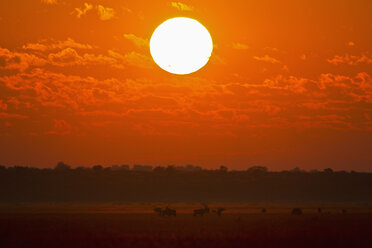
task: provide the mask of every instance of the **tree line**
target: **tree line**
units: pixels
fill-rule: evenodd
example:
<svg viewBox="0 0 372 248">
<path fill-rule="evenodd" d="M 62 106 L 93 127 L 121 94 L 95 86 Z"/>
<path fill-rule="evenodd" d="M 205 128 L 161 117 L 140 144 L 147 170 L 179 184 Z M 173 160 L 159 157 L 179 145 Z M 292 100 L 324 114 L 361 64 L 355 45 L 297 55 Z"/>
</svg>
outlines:
<svg viewBox="0 0 372 248">
<path fill-rule="evenodd" d="M 215 170 L 207 170 L 197 166 L 178 166 L 156 167 L 137 165 L 131 167 L 127 165 L 106 167 L 98 165 L 89 168 L 85 167 L 72 168 L 61 161 L 56 167 L 44 169 L 19 166 L 6 167 L 0 165 L 0 202 L 6 203 L 21 202 L 131 202 L 270 202 L 370 202 L 372 198 L 372 173 L 360 172 L 335 171 L 329 168 L 321 171 L 305 171 L 298 168 L 286 171 L 269 171 L 266 167 L 256 166 L 240 171 L 230 171 L 227 167 L 223 166 Z"/>
</svg>

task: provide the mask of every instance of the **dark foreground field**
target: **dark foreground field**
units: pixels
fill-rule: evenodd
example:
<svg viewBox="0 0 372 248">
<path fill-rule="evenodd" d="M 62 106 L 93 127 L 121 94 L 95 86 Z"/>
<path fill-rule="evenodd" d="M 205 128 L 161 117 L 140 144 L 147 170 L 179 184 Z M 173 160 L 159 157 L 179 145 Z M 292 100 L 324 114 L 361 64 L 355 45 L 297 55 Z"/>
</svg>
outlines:
<svg viewBox="0 0 372 248">
<path fill-rule="evenodd" d="M 313 213 L 306 213 L 301 216 L 292 216 L 286 213 L 258 214 L 260 213 L 226 214 L 221 217 L 210 215 L 203 217 L 194 217 L 189 214 L 180 214 L 176 217 L 160 217 L 153 214 L 117 213 L 19 213 L 0 214 L 0 247 L 65 247 L 195 247 L 294 247 L 298 248 L 311 247 L 372 247 L 372 213 L 359 213 L 320 215 Z"/>
</svg>

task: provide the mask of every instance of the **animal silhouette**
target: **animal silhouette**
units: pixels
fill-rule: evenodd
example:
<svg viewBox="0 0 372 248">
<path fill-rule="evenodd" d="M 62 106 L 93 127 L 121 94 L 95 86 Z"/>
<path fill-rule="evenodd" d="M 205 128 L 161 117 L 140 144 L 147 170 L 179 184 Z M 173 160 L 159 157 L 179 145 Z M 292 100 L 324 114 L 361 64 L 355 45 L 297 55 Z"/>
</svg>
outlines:
<svg viewBox="0 0 372 248">
<path fill-rule="evenodd" d="M 163 216 L 164 210 L 163 210 L 160 208 L 155 208 L 153 209 L 155 213 L 156 213 L 160 216 Z"/>
<path fill-rule="evenodd" d="M 319 214 L 322 214 L 322 208 L 318 208 L 318 210 L 317 210 Z"/>
<path fill-rule="evenodd" d="M 226 210 L 225 208 L 218 208 L 216 211 L 217 215 L 220 216 L 221 216 L 222 212 Z"/>
<path fill-rule="evenodd" d="M 302 213 L 303 213 L 301 208 L 293 208 L 291 214 L 294 215 L 302 215 Z"/>
<path fill-rule="evenodd" d="M 213 210 L 212 211 L 212 212 L 218 214 L 216 215 L 221 216 L 223 211 L 227 210 L 224 208 L 218 208 Z"/>
<path fill-rule="evenodd" d="M 267 209 L 266 208 L 262 208 L 261 211 L 261 213 L 266 213 L 267 211 Z"/>
<path fill-rule="evenodd" d="M 194 216 L 199 216 L 197 215 L 203 216 L 205 216 L 203 215 L 210 212 L 210 210 L 207 204 L 201 204 L 205 207 L 202 209 L 196 209 L 192 212 L 194 212 L 193 215 Z"/>
<path fill-rule="evenodd" d="M 176 210 L 172 209 L 167 206 L 163 212 L 163 215 L 161 216 L 176 216 Z"/>
</svg>

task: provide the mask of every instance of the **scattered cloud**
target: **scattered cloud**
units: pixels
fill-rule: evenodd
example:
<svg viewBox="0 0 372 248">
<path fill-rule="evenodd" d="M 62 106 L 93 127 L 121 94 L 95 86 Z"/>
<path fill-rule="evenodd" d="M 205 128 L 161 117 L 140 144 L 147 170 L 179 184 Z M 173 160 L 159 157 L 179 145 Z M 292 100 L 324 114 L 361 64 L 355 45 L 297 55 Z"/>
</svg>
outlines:
<svg viewBox="0 0 372 248">
<path fill-rule="evenodd" d="M 124 38 L 129 40 L 135 44 L 136 46 L 140 48 L 147 47 L 149 46 L 149 40 L 147 39 L 142 38 L 137 36 L 133 34 L 123 34 Z"/>
<path fill-rule="evenodd" d="M 148 56 L 135 52 L 131 52 L 125 55 L 125 59 L 128 63 L 129 65 L 136 66 L 144 68 L 153 68 L 153 64 L 154 64 L 151 58 Z"/>
<path fill-rule="evenodd" d="M 96 136 L 99 128 L 118 126 L 116 131 L 113 129 L 102 131 L 106 135 L 114 135 L 117 130 L 137 130 L 141 123 L 145 123 L 153 132 L 145 135 L 156 135 L 169 134 L 182 136 L 184 132 L 219 134 L 236 134 L 248 129 L 277 128 L 310 128 L 319 127 L 332 128 L 365 128 L 366 114 L 371 115 L 370 108 L 372 101 L 372 77 L 366 73 L 358 74 L 354 77 L 331 74 L 323 74 L 317 79 L 280 75 L 264 80 L 261 84 L 238 83 L 223 83 L 217 84 L 197 83 L 197 87 L 188 83 L 183 86 L 175 84 L 172 80 L 153 83 L 147 79 L 139 80 L 109 78 L 101 80 L 91 76 L 75 76 L 52 72 L 42 69 L 35 69 L 10 76 L 0 76 L 0 92 L 8 92 L 8 96 L 2 98 L 0 119 L 22 119 L 30 123 L 49 110 L 62 116 L 56 119 L 52 117 L 43 122 L 42 129 L 37 133 L 52 135 L 75 135 L 93 128 Z M 143 64 L 141 55 L 135 54 L 124 55 L 110 50 L 108 57 L 114 58 L 115 63 L 129 64 L 132 60 L 136 66 Z M 58 63 L 70 63 L 70 61 L 85 61 L 87 56 L 77 55 L 72 51 L 66 51 L 68 61 L 58 58 Z M 350 108 L 357 109 L 361 117 L 351 115 Z M 22 113 L 31 113 L 29 118 Z M 72 60 L 69 57 L 80 57 Z M 65 112 L 70 116 L 65 118 Z M 95 123 L 101 123 L 98 127 Z"/>
<path fill-rule="evenodd" d="M 109 20 L 113 18 L 115 14 L 114 9 L 112 8 L 105 7 L 101 5 L 97 5 L 97 9 L 99 18 L 103 21 Z"/>
<path fill-rule="evenodd" d="M 48 55 L 48 62 L 53 65 L 62 67 L 71 66 L 94 65 L 106 65 L 122 69 L 124 65 L 114 57 L 101 54 L 85 53 L 80 55 L 75 49 L 71 48 L 66 48 L 56 53 L 52 53 Z"/>
<path fill-rule="evenodd" d="M 78 65 L 85 64 L 82 57 L 78 55 L 78 53 L 72 48 L 66 48 L 56 53 L 52 53 L 48 55 L 48 58 L 51 63 L 58 66 Z"/>
<path fill-rule="evenodd" d="M 16 52 L 12 52 L 9 50 L 4 48 L 0 48 L 0 70 L 16 70 L 23 71 L 31 67 L 35 67 L 42 66 L 46 64 L 46 61 L 42 58 L 37 57 L 36 55 L 25 53 Z"/>
<path fill-rule="evenodd" d="M 359 56 L 346 54 L 339 56 L 337 55 L 332 58 L 327 60 L 330 63 L 334 65 L 345 64 L 351 65 L 368 64 L 372 64 L 372 56 L 364 54 L 362 55 L 357 55 Z"/>
<path fill-rule="evenodd" d="M 80 8 L 75 8 L 74 12 L 72 13 L 76 14 L 77 19 L 78 18 L 82 18 L 81 17 L 87 14 L 87 12 L 88 12 L 93 9 L 93 5 L 88 3 L 84 3 L 84 7 Z"/>
<path fill-rule="evenodd" d="M 355 44 L 353 41 L 349 41 L 351 42 L 348 42 L 348 46 L 352 47 L 356 45 Z"/>
<path fill-rule="evenodd" d="M 75 8 L 73 14 L 75 14 L 77 18 L 80 18 L 85 15 L 94 8 L 98 11 L 97 12 L 98 16 L 100 20 L 105 21 L 112 19 L 115 15 L 115 12 L 113 8 L 105 7 L 102 5 L 97 5 L 94 7 L 93 4 L 85 3 L 84 2 L 84 6 L 81 8 Z"/>
<path fill-rule="evenodd" d="M 280 63 L 280 61 L 268 55 L 263 55 L 265 56 L 255 56 L 253 57 L 254 59 L 259 61 L 266 62 L 274 64 L 276 64 Z"/>
<path fill-rule="evenodd" d="M 233 43 L 232 46 L 234 49 L 241 50 L 245 50 L 249 49 L 249 46 L 245 44 L 237 42 L 235 43 Z"/>
<path fill-rule="evenodd" d="M 5 101 L 1 100 L 0 101 L 0 110 L 5 111 L 7 110 L 7 104 L 3 102 Z"/>
<path fill-rule="evenodd" d="M 124 64 L 126 64 L 132 66 L 143 68 L 147 68 L 148 69 L 153 68 L 153 63 L 152 59 L 148 56 L 133 51 L 129 53 L 123 55 L 119 53 L 112 50 L 109 50 L 108 52 L 111 57 L 116 59 Z"/>
<path fill-rule="evenodd" d="M 71 134 L 72 129 L 73 129 L 71 125 L 64 120 L 56 120 L 55 118 L 54 122 L 53 129 L 49 131 L 45 132 L 45 134 L 54 135 L 62 135 L 62 136 Z"/>
<path fill-rule="evenodd" d="M 279 49 L 274 47 L 265 47 L 264 50 L 275 52 L 279 52 Z"/>
<path fill-rule="evenodd" d="M 53 5 L 54 4 L 58 4 L 58 0 L 41 0 L 42 3 Z"/>
<path fill-rule="evenodd" d="M 109 49 L 106 53 L 98 52 L 93 45 L 79 43 L 70 38 L 64 41 L 45 40 L 35 43 L 29 43 L 21 47 L 24 52 L 11 51 L 0 47 L 0 70 L 9 70 L 24 71 L 30 68 L 41 68 L 50 65 L 60 67 L 88 66 L 99 65 L 107 66 L 118 69 L 122 69 L 126 66 L 134 66 L 140 68 L 153 68 L 153 60 L 147 55 L 133 51 L 122 54 Z M 139 47 L 147 46 L 146 40 L 132 35 L 124 35 L 130 40 Z"/>
<path fill-rule="evenodd" d="M 12 113 L 10 113 L 0 112 L 0 119 L 27 119 L 28 117 L 28 116 Z"/>
<path fill-rule="evenodd" d="M 21 47 L 26 50 L 40 51 L 44 52 L 46 51 L 59 49 L 70 48 L 83 49 L 90 50 L 94 48 L 94 47 L 88 44 L 85 44 L 79 43 L 70 38 L 67 38 L 67 39 L 63 41 L 47 40 L 43 40 L 36 43 L 29 43 Z"/>
<path fill-rule="evenodd" d="M 183 3 L 179 2 L 171 2 L 171 5 L 172 7 L 177 9 L 181 11 L 193 11 L 194 8 L 193 7 Z"/>
<path fill-rule="evenodd" d="M 122 9 L 124 12 L 129 13 L 133 13 L 133 10 L 127 7 L 123 6 Z"/>
</svg>

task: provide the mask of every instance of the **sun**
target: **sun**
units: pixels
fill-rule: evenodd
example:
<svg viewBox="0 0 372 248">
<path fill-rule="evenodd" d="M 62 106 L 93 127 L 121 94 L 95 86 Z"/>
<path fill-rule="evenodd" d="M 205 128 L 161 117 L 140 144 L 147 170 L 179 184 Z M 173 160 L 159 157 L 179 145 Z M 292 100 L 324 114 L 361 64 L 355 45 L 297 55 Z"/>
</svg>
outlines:
<svg viewBox="0 0 372 248">
<path fill-rule="evenodd" d="M 206 65 L 210 58 L 213 50 L 213 42 L 210 34 L 206 28 L 199 22 L 193 19 L 184 17 L 178 17 L 169 19 L 156 28 L 150 40 L 150 52 L 156 64 L 166 71 L 175 74 L 183 75 L 192 73 L 199 70 Z"/>
</svg>

